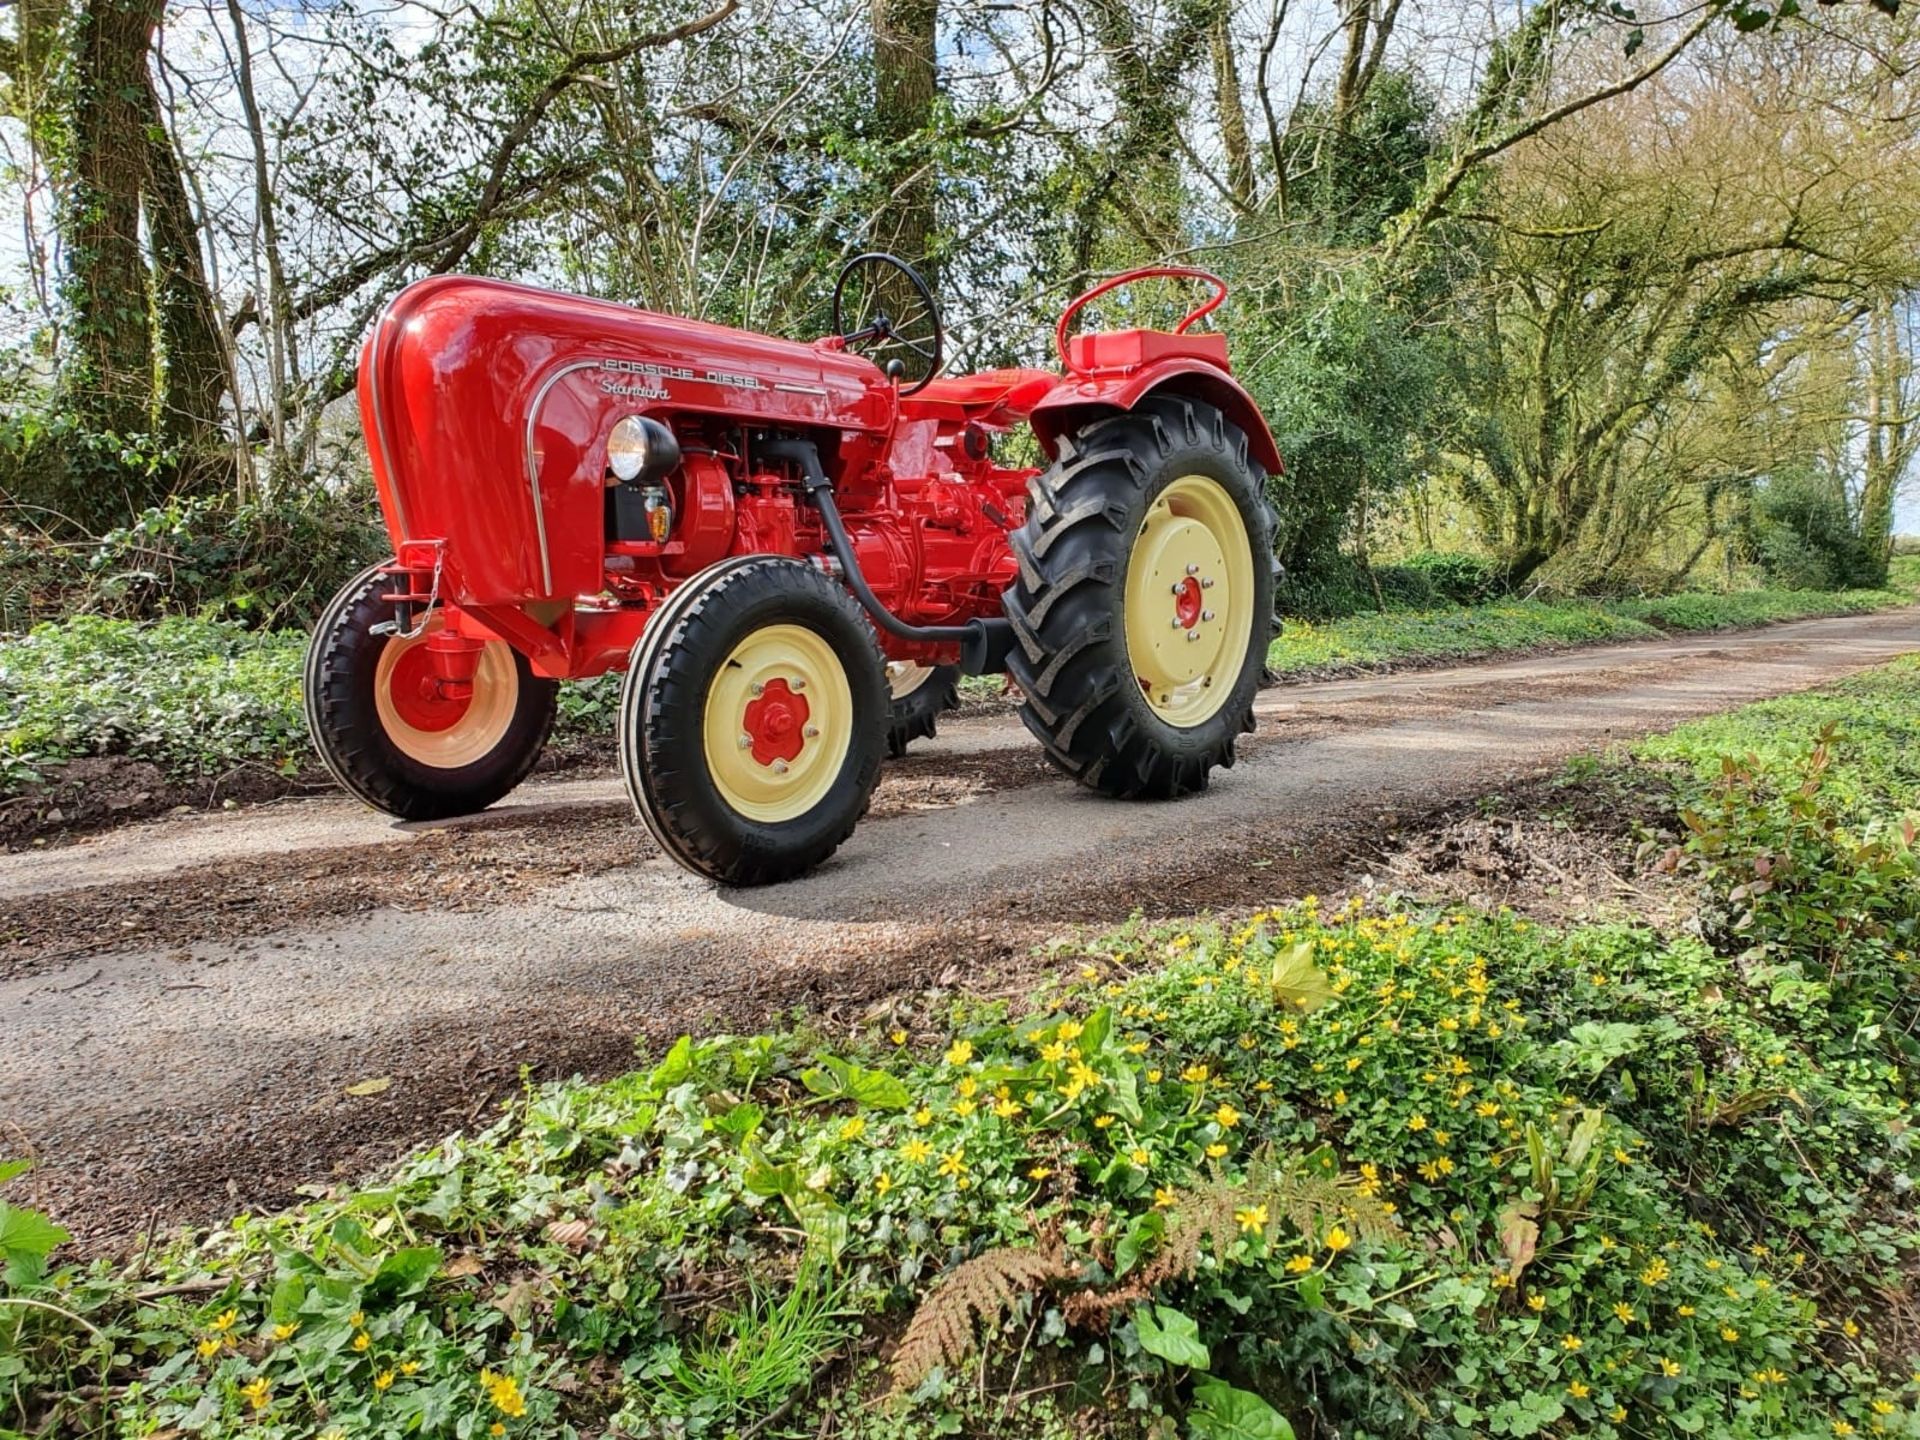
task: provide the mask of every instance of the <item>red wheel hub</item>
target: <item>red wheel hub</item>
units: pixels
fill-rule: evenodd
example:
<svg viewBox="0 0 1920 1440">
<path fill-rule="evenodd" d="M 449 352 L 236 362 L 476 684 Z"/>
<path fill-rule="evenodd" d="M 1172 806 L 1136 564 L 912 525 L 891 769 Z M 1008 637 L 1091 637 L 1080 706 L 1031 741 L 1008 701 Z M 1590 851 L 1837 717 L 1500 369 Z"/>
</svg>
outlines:
<svg viewBox="0 0 1920 1440">
<path fill-rule="evenodd" d="M 799 756 L 805 742 L 806 724 L 810 714 L 810 706 L 805 696 L 794 692 L 784 678 L 767 683 L 759 696 L 747 703 L 743 719 L 744 732 L 751 740 L 751 753 L 755 761 L 769 766 L 776 760 L 790 763 Z"/>
<path fill-rule="evenodd" d="M 1201 582 L 1190 574 L 1180 583 L 1175 600 L 1175 614 L 1182 628 L 1192 630 L 1200 620 L 1203 608 Z"/>
<path fill-rule="evenodd" d="M 417 643 L 399 656 L 390 672 L 389 687 L 394 710 L 407 725 L 418 731 L 439 732 L 450 728 L 463 718 L 471 704 L 471 695 L 448 696 L 427 645 Z"/>
</svg>

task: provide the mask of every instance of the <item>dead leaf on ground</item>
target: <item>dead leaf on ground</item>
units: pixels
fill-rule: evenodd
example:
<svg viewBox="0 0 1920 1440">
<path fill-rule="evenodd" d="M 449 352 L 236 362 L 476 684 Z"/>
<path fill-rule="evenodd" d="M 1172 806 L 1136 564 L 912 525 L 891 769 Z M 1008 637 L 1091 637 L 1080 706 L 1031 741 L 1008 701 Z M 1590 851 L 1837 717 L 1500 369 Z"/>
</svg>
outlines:
<svg viewBox="0 0 1920 1440">
<path fill-rule="evenodd" d="M 581 1250 L 592 1248 L 589 1223 L 579 1219 L 561 1221 L 557 1220 L 549 1223 L 545 1228 L 545 1236 L 549 1241 L 572 1249 Z"/>
<path fill-rule="evenodd" d="M 1538 1203 L 1528 1201 L 1511 1205 L 1502 1212 L 1500 1219 L 1502 1245 L 1509 1262 L 1508 1275 L 1516 1281 L 1534 1257 L 1540 1232 L 1536 1217 L 1539 1211 Z"/>
<path fill-rule="evenodd" d="M 361 1097 L 376 1095 L 387 1091 L 393 1083 L 391 1077 L 381 1076 L 360 1081 L 345 1087 L 345 1093 L 350 1096 Z"/>
</svg>

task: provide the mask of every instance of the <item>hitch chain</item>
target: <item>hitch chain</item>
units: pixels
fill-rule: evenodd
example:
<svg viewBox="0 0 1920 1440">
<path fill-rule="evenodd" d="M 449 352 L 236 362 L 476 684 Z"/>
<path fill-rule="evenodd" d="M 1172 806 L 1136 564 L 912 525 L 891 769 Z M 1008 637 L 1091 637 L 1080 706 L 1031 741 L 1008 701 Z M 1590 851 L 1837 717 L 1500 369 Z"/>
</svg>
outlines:
<svg viewBox="0 0 1920 1440">
<path fill-rule="evenodd" d="M 393 601 L 396 616 L 394 620 L 377 623 L 370 628 L 370 633 L 407 641 L 419 638 L 425 631 L 438 598 L 442 572 L 443 549 L 436 548 L 434 566 L 429 590 L 417 624 L 410 624 L 413 605 L 411 599 L 397 599 Z"/>
</svg>

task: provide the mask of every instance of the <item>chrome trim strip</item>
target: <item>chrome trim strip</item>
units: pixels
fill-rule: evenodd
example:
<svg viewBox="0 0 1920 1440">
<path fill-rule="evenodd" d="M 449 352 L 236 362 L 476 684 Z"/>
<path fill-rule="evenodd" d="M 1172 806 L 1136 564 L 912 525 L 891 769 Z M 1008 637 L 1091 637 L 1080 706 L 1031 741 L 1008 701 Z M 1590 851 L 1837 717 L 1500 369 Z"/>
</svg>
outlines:
<svg viewBox="0 0 1920 1440">
<path fill-rule="evenodd" d="M 402 541 L 413 538 L 405 511 L 401 482 L 395 472 L 389 448 L 380 380 L 379 358 L 385 339 L 384 332 L 390 321 L 392 310 L 391 304 L 376 320 L 372 343 L 367 346 L 368 387 L 373 399 L 374 442 L 378 449 L 382 469 L 386 475 Z"/>
<path fill-rule="evenodd" d="M 571 362 L 553 371 L 538 387 L 529 409 L 525 435 L 525 461 L 540 552 L 544 593 L 550 595 L 553 589 L 548 546 L 535 452 L 535 432 L 541 407 L 554 385 L 567 375 L 581 370 L 599 368 L 600 360 Z"/>
<path fill-rule="evenodd" d="M 828 396 L 830 392 L 826 388 L 803 384 L 783 382 L 775 382 L 773 388 L 777 391 L 804 394 L 822 397 Z"/>
</svg>

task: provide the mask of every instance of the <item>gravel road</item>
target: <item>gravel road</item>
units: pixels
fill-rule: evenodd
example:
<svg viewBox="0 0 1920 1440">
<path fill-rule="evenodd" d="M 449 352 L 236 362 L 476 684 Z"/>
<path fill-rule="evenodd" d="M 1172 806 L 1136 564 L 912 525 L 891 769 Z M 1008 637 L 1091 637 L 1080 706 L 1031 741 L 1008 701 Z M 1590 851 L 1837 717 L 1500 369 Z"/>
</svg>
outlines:
<svg viewBox="0 0 1920 1440">
<path fill-rule="evenodd" d="M 1260 731 L 1204 797 L 1154 806 L 1106 802 L 1054 777 L 1011 712 L 960 718 L 887 772 L 872 814 L 832 863 L 805 880 L 755 892 L 715 891 L 657 856 L 611 776 L 531 784 L 488 815 L 435 826 L 402 825 L 332 797 L 133 826 L 77 844 L 0 858 L 0 1111 L 39 1163 L 30 1192 L 93 1245 L 112 1245 L 142 1228 L 286 1202 L 301 1187 L 360 1172 L 413 1142 L 472 1125 L 522 1074 L 606 1073 L 682 1030 L 749 1025 L 799 1006 L 832 1021 L 932 985 L 1027 989 L 1034 946 L 1076 924 L 1258 904 L 1337 884 L 1385 840 L 1441 806 L 1522 780 L 1576 752 L 1755 698 L 1807 687 L 1920 647 L 1920 610 L 1267 691 L 1258 700 Z M 369 1079 L 390 1082 L 375 1094 L 346 1093 Z"/>
</svg>

